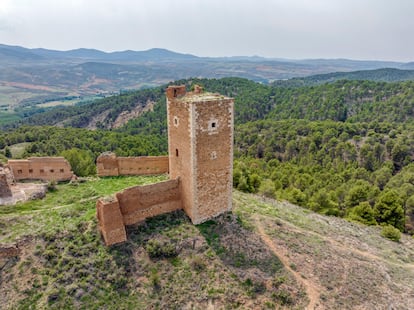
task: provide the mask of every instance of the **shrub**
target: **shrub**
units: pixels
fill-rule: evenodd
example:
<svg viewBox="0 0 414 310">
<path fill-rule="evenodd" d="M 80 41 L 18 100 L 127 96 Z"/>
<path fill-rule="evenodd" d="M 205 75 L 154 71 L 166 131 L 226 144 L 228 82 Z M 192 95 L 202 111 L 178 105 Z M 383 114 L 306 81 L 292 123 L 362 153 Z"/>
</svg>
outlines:
<svg viewBox="0 0 414 310">
<path fill-rule="evenodd" d="M 367 225 L 376 225 L 377 223 L 375 219 L 375 213 L 373 209 L 369 203 L 367 202 L 361 202 L 360 204 L 353 208 L 349 210 L 348 219 L 356 221 L 363 223 Z"/>
<path fill-rule="evenodd" d="M 150 239 L 147 243 L 145 247 L 146 250 L 148 254 L 151 258 L 160 258 L 165 257 L 165 258 L 177 256 L 178 255 L 177 250 L 174 244 L 167 242 L 162 242 L 156 239 Z"/>
<path fill-rule="evenodd" d="M 383 227 L 381 233 L 382 236 L 389 239 L 393 241 L 399 242 L 401 237 L 401 233 L 400 230 L 390 225 L 386 225 L 384 226 Z"/>
</svg>

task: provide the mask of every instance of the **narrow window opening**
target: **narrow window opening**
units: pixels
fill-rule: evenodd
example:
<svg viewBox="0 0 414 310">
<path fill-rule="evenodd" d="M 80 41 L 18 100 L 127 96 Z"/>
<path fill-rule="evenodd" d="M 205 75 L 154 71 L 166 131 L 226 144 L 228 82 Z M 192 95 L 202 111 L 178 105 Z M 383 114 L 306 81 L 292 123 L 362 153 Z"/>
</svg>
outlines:
<svg viewBox="0 0 414 310">
<path fill-rule="evenodd" d="M 174 89 L 174 92 L 173 97 L 177 97 L 177 89 Z"/>
<path fill-rule="evenodd" d="M 33 173 L 33 169 L 29 169 L 29 173 Z"/>
<path fill-rule="evenodd" d="M 215 128 L 216 127 L 216 123 L 214 122 L 212 122 L 211 125 L 212 128 Z"/>
<path fill-rule="evenodd" d="M 40 173 L 44 173 L 44 169 L 40 169 Z"/>
<path fill-rule="evenodd" d="M 179 118 L 176 116 L 174 116 L 174 126 L 177 127 L 178 127 L 179 123 Z"/>
<path fill-rule="evenodd" d="M 50 172 L 53 173 L 54 173 L 54 169 L 50 169 Z"/>
<path fill-rule="evenodd" d="M 18 172 L 17 170 L 18 174 L 22 174 L 23 173 L 22 170 L 18 170 Z"/>
<path fill-rule="evenodd" d="M 60 169 L 60 172 L 63 173 L 64 173 L 64 169 Z"/>
<path fill-rule="evenodd" d="M 177 148 L 175 151 L 176 151 L 176 157 L 180 156 L 179 155 L 179 152 Z"/>
</svg>

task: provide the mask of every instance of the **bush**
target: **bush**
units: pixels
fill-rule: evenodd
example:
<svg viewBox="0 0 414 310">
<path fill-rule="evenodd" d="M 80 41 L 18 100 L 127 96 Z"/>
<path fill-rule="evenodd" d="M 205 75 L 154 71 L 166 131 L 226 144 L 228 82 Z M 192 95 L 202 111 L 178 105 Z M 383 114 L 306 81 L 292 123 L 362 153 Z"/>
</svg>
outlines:
<svg viewBox="0 0 414 310">
<path fill-rule="evenodd" d="M 178 255 L 177 250 L 174 244 L 167 242 L 162 242 L 156 239 L 150 239 L 147 243 L 145 247 L 146 250 L 148 254 L 151 258 L 163 258 L 174 257 Z"/>
<path fill-rule="evenodd" d="M 382 236 L 389 239 L 393 241 L 399 242 L 401 237 L 401 233 L 400 230 L 390 225 L 386 225 L 384 226 L 383 227 L 381 233 Z"/>
</svg>

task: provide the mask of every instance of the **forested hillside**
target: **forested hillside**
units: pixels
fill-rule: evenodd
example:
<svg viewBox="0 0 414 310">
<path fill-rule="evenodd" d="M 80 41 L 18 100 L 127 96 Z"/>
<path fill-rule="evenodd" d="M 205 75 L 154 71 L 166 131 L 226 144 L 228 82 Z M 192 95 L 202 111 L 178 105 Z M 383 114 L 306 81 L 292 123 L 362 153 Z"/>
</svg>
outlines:
<svg viewBox="0 0 414 310">
<path fill-rule="evenodd" d="M 194 79 L 177 81 L 173 84 L 185 84 L 190 88 L 195 83 L 202 84 L 207 91 L 218 92 L 235 98 L 235 149 L 234 186 L 242 191 L 257 192 L 270 197 L 281 198 L 322 213 L 344 217 L 371 225 L 376 224 L 392 225 L 401 231 L 414 232 L 414 165 L 412 161 L 414 154 L 414 124 L 412 120 L 414 113 L 414 81 L 388 83 L 384 82 L 340 80 L 332 83 L 311 86 L 293 87 L 289 84 L 265 85 L 238 78 L 220 79 Z M 23 156 L 64 154 L 77 158 L 89 156 L 92 162 L 101 151 L 114 151 L 119 155 L 155 155 L 167 152 L 166 115 L 164 87 L 132 92 L 76 107 L 52 110 L 29 118 L 26 122 L 37 127 L 25 126 L 0 134 L 0 148 L 6 150 L 17 143 L 29 142 Z M 105 111 L 107 117 L 101 119 L 98 128 L 112 128 L 111 124 L 121 112 L 131 110 L 139 104 L 143 107 L 151 101 L 151 107 L 118 129 L 92 131 L 83 129 L 44 127 L 45 124 L 57 124 L 72 127 L 88 127 L 92 119 Z"/>
</svg>

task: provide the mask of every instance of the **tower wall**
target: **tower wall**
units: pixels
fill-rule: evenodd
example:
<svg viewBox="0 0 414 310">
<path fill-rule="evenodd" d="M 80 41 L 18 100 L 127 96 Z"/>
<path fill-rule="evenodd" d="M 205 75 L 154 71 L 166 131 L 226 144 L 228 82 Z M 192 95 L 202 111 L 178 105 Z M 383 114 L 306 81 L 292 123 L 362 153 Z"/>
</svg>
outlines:
<svg viewBox="0 0 414 310">
<path fill-rule="evenodd" d="M 170 178 L 173 179 L 180 178 L 180 187 L 183 210 L 192 218 L 194 199 L 193 187 L 194 171 L 194 158 L 191 147 L 192 141 L 192 130 L 191 125 L 192 107 L 190 103 L 179 99 L 185 95 L 185 86 L 183 91 L 181 86 L 177 86 L 178 91 L 174 92 L 174 87 L 167 88 L 167 103 L 168 125 L 169 160 Z"/>
<path fill-rule="evenodd" d="M 234 102 L 232 98 L 228 98 L 217 94 L 203 93 L 199 87 L 190 93 L 184 93 L 179 85 L 179 90 L 175 91 L 172 86 L 167 89 L 167 100 L 169 139 L 169 155 L 170 177 L 175 178 L 179 177 L 181 181 L 181 195 L 183 207 L 193 223 L 199 223 L 231 209 L 232 183 L 233 137 L 233 108 Z"/>
<path fill-rule="evenodd" d="M 194 103 L 196 119 L 194 124 L 196 133 L 194 149 L 195 157 L 196 173 L 194 181 L 197 188 L 197 192 L 192 221 L 197 224 L 222 213 L 226 211 L 230 211 L 232 207 L 232 174 L 233 152 L 233 100 L 228 98 L 211 101 Z"/>
</svg>

